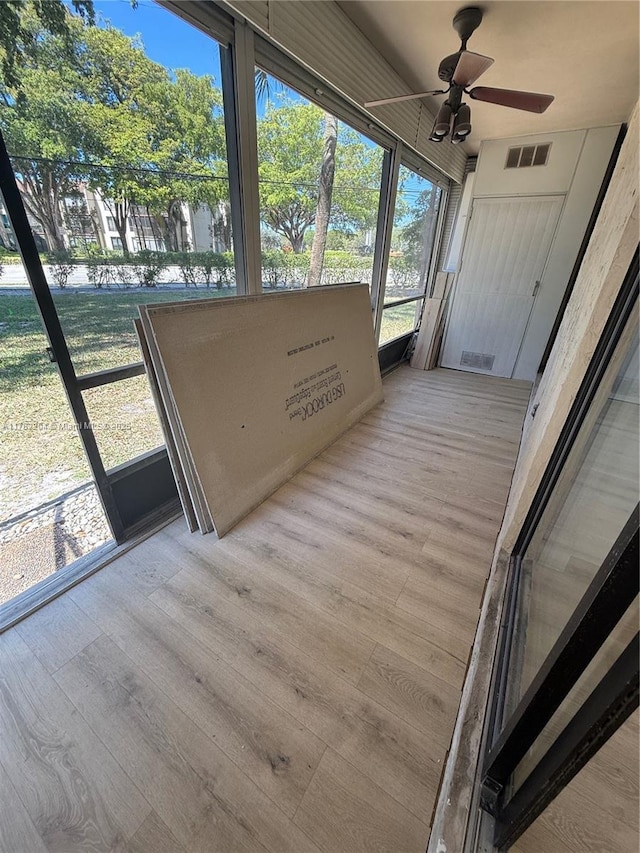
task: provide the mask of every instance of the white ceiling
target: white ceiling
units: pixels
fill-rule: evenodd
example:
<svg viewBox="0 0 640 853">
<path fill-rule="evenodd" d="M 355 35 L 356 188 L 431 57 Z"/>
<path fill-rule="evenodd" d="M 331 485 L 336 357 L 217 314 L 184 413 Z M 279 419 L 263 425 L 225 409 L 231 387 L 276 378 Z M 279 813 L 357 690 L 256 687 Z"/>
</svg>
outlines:
<svg viewBox="0 0 640 853">
<path fill-rule="evenodd" d="M 481 140 L 552 131 L 600 126 L 627 121 L 638 98 L 639 78 L 639 3 L 617 0 L 491 0 L 477 3 L 443 0 L 342 0 L 339 5 L 415 92 L 443 88 L 436 72 L 441 59 L 458 50 L 460 41 L 451 24 L 455 12 L 467 5 L 481 6 L 485 18 L 469 40 L 468 49 L 495 58 L 495 62 L 476 84 L 554 94 L 555 100 L 543 116 L 471 100 L 473 131 L 465 146 L 468 153 L 476 153 Z M 444 97 L 425 99 L 436 110 Z M 379 98 L 405 93 L 394 91 L 380 91 Z"/>
</svg>

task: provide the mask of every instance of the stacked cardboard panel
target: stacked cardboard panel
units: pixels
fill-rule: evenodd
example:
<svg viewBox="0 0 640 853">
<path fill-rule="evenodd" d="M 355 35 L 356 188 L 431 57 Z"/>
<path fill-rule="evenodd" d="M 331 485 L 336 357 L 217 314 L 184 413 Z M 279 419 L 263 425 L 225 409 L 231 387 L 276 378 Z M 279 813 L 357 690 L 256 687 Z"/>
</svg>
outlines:
<svg viewBox="0 0 640 853">
<path fill-rule="evenodd" d="M 367 286 L 358 284 L 324 287 L 275 294 L 139 306 L 140 321 L 137 325 L 143 356 L 189 528 L 222 535 L 353 424 L 383 398 Z"/>
</svg>

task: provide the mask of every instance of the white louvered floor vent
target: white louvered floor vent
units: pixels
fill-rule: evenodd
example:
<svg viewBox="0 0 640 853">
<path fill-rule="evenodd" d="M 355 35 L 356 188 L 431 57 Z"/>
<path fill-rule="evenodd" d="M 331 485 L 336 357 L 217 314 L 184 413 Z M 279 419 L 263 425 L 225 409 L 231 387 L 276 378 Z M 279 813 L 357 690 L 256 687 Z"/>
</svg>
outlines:
<svg viewBox="0 0 640 853">
<path fill-rule="evenodd" d="M 492 371 L 495 358 L 495 355 L 481 353 L 477 353 L 466 351 L 462 351 L 462 356 L 460 360 L 460 365 L 478 369 Z"/>
</svg>

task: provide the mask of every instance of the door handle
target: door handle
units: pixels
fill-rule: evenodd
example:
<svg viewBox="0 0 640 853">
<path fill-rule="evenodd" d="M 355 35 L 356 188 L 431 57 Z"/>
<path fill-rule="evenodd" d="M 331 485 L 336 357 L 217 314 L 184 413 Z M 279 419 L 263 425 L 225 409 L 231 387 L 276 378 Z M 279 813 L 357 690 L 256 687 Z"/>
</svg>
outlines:
<svg viewBox="0 0 640 853">
<path fill-rule="evenodd" d="M 532 296 L 534 299 L 539 289 L 541 282 L 540 280 L 536 280 L 532 294 Z"/>
</svg>

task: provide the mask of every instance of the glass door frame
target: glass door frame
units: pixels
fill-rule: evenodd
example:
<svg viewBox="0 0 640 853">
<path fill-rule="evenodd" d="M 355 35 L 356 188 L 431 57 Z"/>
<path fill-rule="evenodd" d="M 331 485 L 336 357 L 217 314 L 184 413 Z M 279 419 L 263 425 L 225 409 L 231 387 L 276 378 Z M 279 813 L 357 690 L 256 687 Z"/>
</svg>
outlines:
<svg viewBox="0 0 640 853">
<path fill-rule="evenodd" d="M 486 745 L 481 780 L 481 807 L 494 818 L 493 845 L 503 850 L 514 842 L 639 705 L 638 658 L 640 649 L 638 633 L 515 793 L 511 794 L 508 779 L 639 593 L 640 581 L 638 570 L 639 505 L 636 507 L 525 694 L 508 718 L 505 710 L 507 677 L 512 661 L 515 665 L 515 636 L 519 632 L 517 604 L 521 585 L 524 581 L 523 558 L 543 514 L 624 329 L 638 305 L 639 284 L 638 249 L 633 260 L 525 522 L 512 554 L 497 656 L 492 675 Z"/>
</svg>

